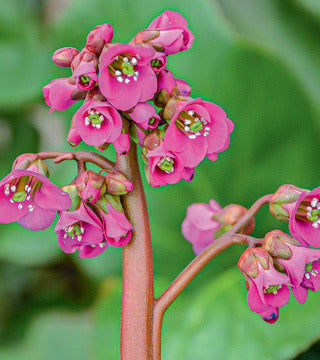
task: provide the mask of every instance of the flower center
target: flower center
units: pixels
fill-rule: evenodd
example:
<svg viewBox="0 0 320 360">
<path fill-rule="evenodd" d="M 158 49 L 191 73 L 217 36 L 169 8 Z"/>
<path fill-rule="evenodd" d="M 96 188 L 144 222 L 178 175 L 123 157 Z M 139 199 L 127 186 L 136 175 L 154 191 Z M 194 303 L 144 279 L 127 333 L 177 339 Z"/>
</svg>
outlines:
<svg viewBox="0 0 320 360">
<path fill-rule="evenodd" d="M 173 173 L 175 169 L 174 168 L 174 160 L 171 158 L 167 156 L 165 156 L 160 159 L 157 165 L 159 168 L 168 174 L 169 174 Z"/>
<path fill-rule="evenodd" d="M 264 289 L 264 293 L 268 294 L 272 294 L 271 293 L 275 295 L 277 294 L 278 290 L 282 288 L 282 285 L 272 285 L 268 287 L 269 288 Z"/>
<path fill-rule="evenodd" d="M 127 53 L 123 53 L 125 54 L 120 54 L 115 57 L 113 62 L 108 66 L 109 72 L 111 75 L 115 76 L 120 83 L 124 82 L 126 84 L 130 83 L 131 80 L 138 81 L 139 72 L 135 69 L 138 62 L 139 55 L 134 55 Z"/>
<path fill-rule="evenodd" d="M 4 195 L 10 197 L 10 202 L 13 204 L 17 204 L 18 209 L 20 210 L 25 206 L 25 201 L 29 202 L 28 203 L 28 209 L 31 213 L 34 209 L 34 206 L 29 203 L 35 192 L 39 189 L 41 185 L 40 181 L 33 177 L 24 176 L 18 179 L 16 179 L 11 182 L 6 184 L 4 188 Z"/>
<path fill-rule="evenodd" d="M 179 115 L 175 122 L 176 126 L 190 138 L 188 139 L 195 139 L 198 137 L 202 136 L 207 137 L 210 133 L 210 127 L 205 125 L 207 125 L 207 121 L 201 117 L 196 113 L 192 110 L 188 110 L 190 111 L 182 111 Z"/>
<path fill-rule="evenodd" d="M 105 117 L 99 112 L 94 109 L 90 109 L 88 112 L 86 117 L 85 118 L 85 125 L 88 126 L 91 124 L 91 126 L 97 129 L 100 129 L 101 127 L 102 122 L 105 120 Z"/>
<path fill-rule="evenodd" d="M 304 275 L 307 280 L 308 280 L 312 277 L 310 276 L 316 277 L 318 275 L 318 271 L 314 269 L 313 268 L 313 263 L 311 262 L 312 263 L 308 263 L 305 267 L 305 275 Z"/>
<path fill-rule="evenodd" d="M 306 197 L 300 204 L 297 211 L 296 216 L 297 219 L 304 220 L 311 222 L 313 228 L 319 228 L 320 224 L 320 218 L 319 220 L 320 210 L 320 203 L 318 198 L 314 197 L 312 199 Z"/>
<path fill-rule="evenodd" d="M 79 243 L 82 239 L 83 235 L 85 231 L 84 227 L 82 226 L 82 222 L 77 222 L 72 225 L 65 228 L 64 229 L 65 234 L 64 235 L 64 239 L 66 239 L 68 237 L 72 238 L 73 240 L 76 236 Z"/>
<path fill-rule="evenodd" d="M 161 61 L 158 59 L 154 59 L 151 61 L 151 65 L 152 67 L 157 69 L 161 67 L 162 65 Z"/>
<path fill-rule="evenodd" d="M 91 79 L 90 77 L 86 75 L 82 75 L 80 78 L 80 80 L 83 84 L 87 84 L 89 83 Z"/>
</svg>

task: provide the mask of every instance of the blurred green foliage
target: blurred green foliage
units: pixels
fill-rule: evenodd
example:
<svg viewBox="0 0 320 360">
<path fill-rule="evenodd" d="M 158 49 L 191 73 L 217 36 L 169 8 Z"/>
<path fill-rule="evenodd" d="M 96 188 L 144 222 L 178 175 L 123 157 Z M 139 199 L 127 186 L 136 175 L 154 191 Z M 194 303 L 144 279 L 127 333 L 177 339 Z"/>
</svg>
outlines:
<svg viewBox="0 0 320 360">
<path fill-rule="evenodd" d="M 222 105 L 236 125 L 230 147 L 215 163 L 204 161 L 196 170 L 195 180 L 155 190 L 146 184 L 155 258 L 156 294 L 160 294 L 193 257 L 191 246 L 182 237 L 180 227 L 187 206 L 195 202 L 206 202 L 213 197 L 223 206 L 234 202 L 248 207 L 260 196 L 275 191 L 282 183 L 292 183 L 300 187 L 311 188 L 319 185 L 320 103 L 320 4 L 318 0 L 200 0 L 196 1 L 160 0 L 155 3 L 147 0 L 120 0 L 112 2 L 101 0 L 0 0 L 0 45 L 1 67 L 0 116 L 0 176 L 7 174 L 17 154 L 45 150 L 68 150 L 65 140 L 74 106 L 66 112 L 48 115 L 40 89 L 53 78 L 69 76 L 68 70 L 55 67 L 50 58 L 54 50 L 63 46 L 84 47 L 87 32 L 98 24 L 109 21 L 115 28 L 115 41 L 128 41 L 167 8 L 181 12 L 186 18 L 196 37 L 192 50 L 169 57 L 168 66 L 176 76 L 191 83 L 194 98 L 199 96 Z M 106 359 L 115 360 L 119 358 L 119 326 L 121 297 L 121 249 L 111 249 L 96 259 L 78 260 L 76 255 L 66 256 L 59 250 L 52 228 L 44 232 L 34 233 L 12 224 L 0 226 L 0 359 Z M 249 312 L 243 280 L 234 267 L 243 248 L 239 246 L 227 250 L 216 258 L 193 282 L 167 313 L 164 324 L 163 360 L 212 359 L 291 359 L 320 338 L 318 324 L 320 319 L 319 294 L 310 294 L 307 304 L 301 307 L 293 300 L 281 311 L 278 323 L 271 325 L 263 323 L 259 316 Z M 278 224 L 265 209 L 257 215 L 255 235 L 260 236 L 275 228 L 287 229 L 283 224 Z M 61 185 L 73 179 L 75 169 L 69 163 L 51 167 L 52 178 Z M 315 349 L 300 359 L 320 358 Z"/>
</svg>

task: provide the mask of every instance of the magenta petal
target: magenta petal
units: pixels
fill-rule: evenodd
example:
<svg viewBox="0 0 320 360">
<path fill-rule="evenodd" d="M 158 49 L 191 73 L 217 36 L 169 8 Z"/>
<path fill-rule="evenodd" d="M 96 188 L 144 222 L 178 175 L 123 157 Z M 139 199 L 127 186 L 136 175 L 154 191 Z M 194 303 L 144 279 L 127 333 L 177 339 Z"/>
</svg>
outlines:
<svg viewBox="0 0 320 360">
<path fill-rule="evenodd" d="M 46 209 L 63 210 L 68 210 L 70 207 L 72 202 L 69 194 L 61 190 L 59 187 L 53 184 L 50 186 L 46 186 L 42 185 L 39 190 L 35 193 L 34 200 L 36 204 L 42 208 Z"/>
<path fill-rule="evenodd" d="M 22 209 L 18 209 L 18 207 L 17 203 L 12 204 L 9 200 L 9 197 L 4 194 L 4 187 L 0 188 L 0 223 L 4 223 L 5 224 L 17 221 L 19 219 L 28 213 L 28 207 L 27 205 L 31 203 L 26 201 L 23 203 L 25 203 Z"/>
<path fill-rule="evenodd" d="M 98 245 L 97 245 L 93 247 L 90 245 L 84 245 L 79 247 L 78 250 L 79 258 L 92 258 L 97 256 L 104 252 L 108 246 L 108 243 L 104 243 L 106 244 L 102 247 L 101 247 Z"/>
<path fill-rule="evenodd" d="M 121 247 L 126 245 L 130 242 L 132 235 L 132 231 L 130 231 L 124 236 L 119 237 L 115 238 L 108 238 L 108 241 L 111 246 L 116 247 Z"/>
<path fill-rule="evenodd" d="M 308 289 L 303 286 L 295 286 L 291 288 L 293 294 L 296 299 L 300 304 L 304 304 L 307 298 L 308 293 Z"/>
<path fill-rule="evenodd" d="M 48 229 L 47 228 L 50 226 L 54 220 L 56 215 L 56 210 L 45 209 L 40 207 L 35 204 L 34 205 L 34 209 L 32 212 L 28 212 L 27 214 L 17 221 L 20 225 L 27 229 L 35 231 Z"/>
<path fill-rule="evenodd" d="M 139 83 L 141 93 L 139 101 L 142 102 L 152 99 L 154 95 L 157 90 L 157 78 L 154 72 L 151 67 L 150 67 L 144 66 L 146 67 L 139 67 L 139 77 L 140 77 L 138 81 Z"/>
<path fill-rule="evenodd" d="M 281 286 L 283 287 L 278 290 L 277 294 L 269 293 L 271 294 L 265 294 L 265 300 L 266 304 L 276 307 L 280 307 L 288 303 L 288 302 L 290 298 L 290 291 L 288 287 L 289 286 Z"/>
<path fill-rule="evenodd" d="M 262 319 L 267 322 L 271 324 L 277 321 L 277 320 L 279 316 L 279 309 L 275 307 L 270 306 L 267 310 L 261 313 L 260 314 Z"/>
<path fill-rule="evenodd" d="M 247 296 L 247 299 L 248 305 L 251 311 L 258 313 L 261 313 L 269 309 L 268 305 L 264 304 L 262 300 L 259 295 L 259 293 L 256 286 L 253 282 L 251 279 L 250 286 Z"/>
</svg>

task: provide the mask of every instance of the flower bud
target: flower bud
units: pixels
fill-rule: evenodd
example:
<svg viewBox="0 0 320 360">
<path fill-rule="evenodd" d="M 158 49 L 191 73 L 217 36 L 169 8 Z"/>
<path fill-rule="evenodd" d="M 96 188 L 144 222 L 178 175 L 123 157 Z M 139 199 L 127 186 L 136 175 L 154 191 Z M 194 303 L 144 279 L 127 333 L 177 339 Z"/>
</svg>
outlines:
<svg viewBox="0 0 320 360">
<path fill-rule="evenodd" d="M 58 66 L 63 67 L 70 67 L 73 60 L 79 53 L 80 52 L 76 49 L 71 47 L 65 47 L 55 51 L 52 57 L 53 62 Z"/>
<path fill-rule="evenodd" d="M 23 154 L 18 157 L 14 162 L 12 166 L 12 170 L 16 170 L 20 169 L 32 171 L 38 173 L 47 177 L 49 177 L 49 173 L 47 165 L 40 159 L 39 159 L 37 154 L 27 153 L 28 154 Z"/>
<path fill-rule="evenodd" d="M 63 191 L 68 193 L 71 199 L 72 203 L 68 210 L 69 211 L 73 211 L 79 208 L 81 203 L 81 199 L 78 193 L 77 188 L 75 184 L 70 184 L 62 187 L 61 188 Z"/>
<path fill-rule="evenodd" d="M 105 44 L 111 42 L 113 35 L 113 29 L 111 25 L 106 23 L 104 24 L 96 26 L 89 34 L 88 34 L 86 46 L 89 50 L 97 54 L 99 56 Z"/>
<path fill-rule="evenodd" d="M 258 264 L 260 264 L 264 270 L 268 270 L 270 261 L 272 264 L 272 259 L 268 252 L 263 248 L 247 248 L 243 253 L 240 258 L 238 262 L 238 266 L 241 272 L 246 276 L 251 278 L 255 278 L 259 275 L 259 271 Z"/>
<path fill-rule="evenodd" d="M 76 184 L 78 192 L 80 196 L 83 200 L 87 202 L 94 203 L 104 195 L 106 191 L 106 185 L 105 180 L 103 176 L 94 172 L 95 171 L 87 170 L 80 175 L 77 179 Z"/>
<path fill-rule="evenodd" d="M 286 185 L 281 186 L 273 195 L 270 201 L 270 212 L 276 219 L 287 222 L 289 221 L 290 215 L 291 210 L 295 207 L 296 202 L 299 198 L 302 193 L 306 191 L 297 187 L 293 185 Z"/>
<path fill-rule="evenodd" d="M 133 190 L 133 185 L 131 181 L 124 175 L 119 172 L 116 171 L 112 172 L 108 172 L 105 178 L 107 186 L 106 188 L 108 193 L 110 194 L 117 195 L 123 195 Z"/>
<path fill-rule="evenodd" d="M 290 259 L 292 255 L 292 251 L 290 249 L 289 244 L 297 246 L 300 246 L 299 242 L 288 235 L 279 230 L 273 230 L 265 235 L 265 240 L 263 246 L 269 253 L 273 258 L 280 259 L 286 259 L 284 260 Z"/>
</svg>

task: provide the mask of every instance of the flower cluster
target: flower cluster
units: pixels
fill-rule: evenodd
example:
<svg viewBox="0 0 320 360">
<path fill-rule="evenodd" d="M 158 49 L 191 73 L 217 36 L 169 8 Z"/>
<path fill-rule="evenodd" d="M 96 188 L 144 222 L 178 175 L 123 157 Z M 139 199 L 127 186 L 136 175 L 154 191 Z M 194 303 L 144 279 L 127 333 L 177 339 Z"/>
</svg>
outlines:
<svg viewBox="0 0 320 360">
<path fill-rule="evenodd" d="M 189 181 L 193 178 L 195 168 L 206 156 L 212 161 L 217 160 L 217 154 L 225 150 L 229 145 L 233 124 L 226 116 L 224 110 L 217 105 L 199 98 L 190 98 L 191 88 L 184 80 L 176 79 L 167 67 L 167 56 L 189 49 L 192 45 L 194 37 L 182 15 L 173 11 L 167 10 L 151 22 L 147 29 L 141 31 L 128 43 L 113 42 L 113 27 L 108 24 L 99 25 L 89 33 L 85 46 L 81 51 L 70 47 L 57 50 L 52 57 L 55 64 L 62 67 L 70 67 L 72 74 L 70 78 L 55 79 L 43 88 L 44 96 L 51 110 L 65 110 L 77 101 L 84 100 L 83 104 L 73 116 L 67 140 L 72 147 L 78 145 L 81 141 L 102 151 L 112 144 L 118 154 L 126 154 L 130 148 L 130 138 L 142 147 L 147 180 L 154 187 L 176 183 L 183 179 Z"/>
<path fill-rule="evenodd" d="M 263 246 L 255 248 L 248 248 L 241 256 L 238 263 L 239 268 L 246 278 L 246 284 L 248 291 L 247 299 L 250 309 L 255 312 L 260 314 L 263 320 L 270 323 L 274 323 L 278 319 L 279 313 L 279 308 L 288 303 L 290 296 L 290 288 L 297 301 L 302 304 L 306 301 L 308 290 L 315 291 L 320 290 L 320 277 L 318 276 L 320 267 L 320 250 L 304 247 L 296 240 L 279 230 L 274 230 L 265 235 Z"/>
<path fill-rule="evenodd" d="M 110 171 L 104 176 L 90 170 L 82 172 L 78 177 L 75 184 L 65 185 L 61 189 L 48 179 L 48 170 L 44 162 L 35 154 L 25 154 L 18 157 L 13 164 L 12 172 L 0 181 L 0 223 L 9 223 L 17 221 L 23 227 L 34 231 L 47 229 L 54 221 L 57 211 L 59 211 L 59 218 L 55 228 L 60 248 L 67 253 L 74 253 L 77 249 L 80 258 L 97 256 L 103 252 L 109 245 L 117 247 L 127 245 L 131 238 L 133 227 L 126 217 L 120 201 L 120 197 L 133 189 L 133 184 L 122 174 L 116 171 Z"/>
</svg>

